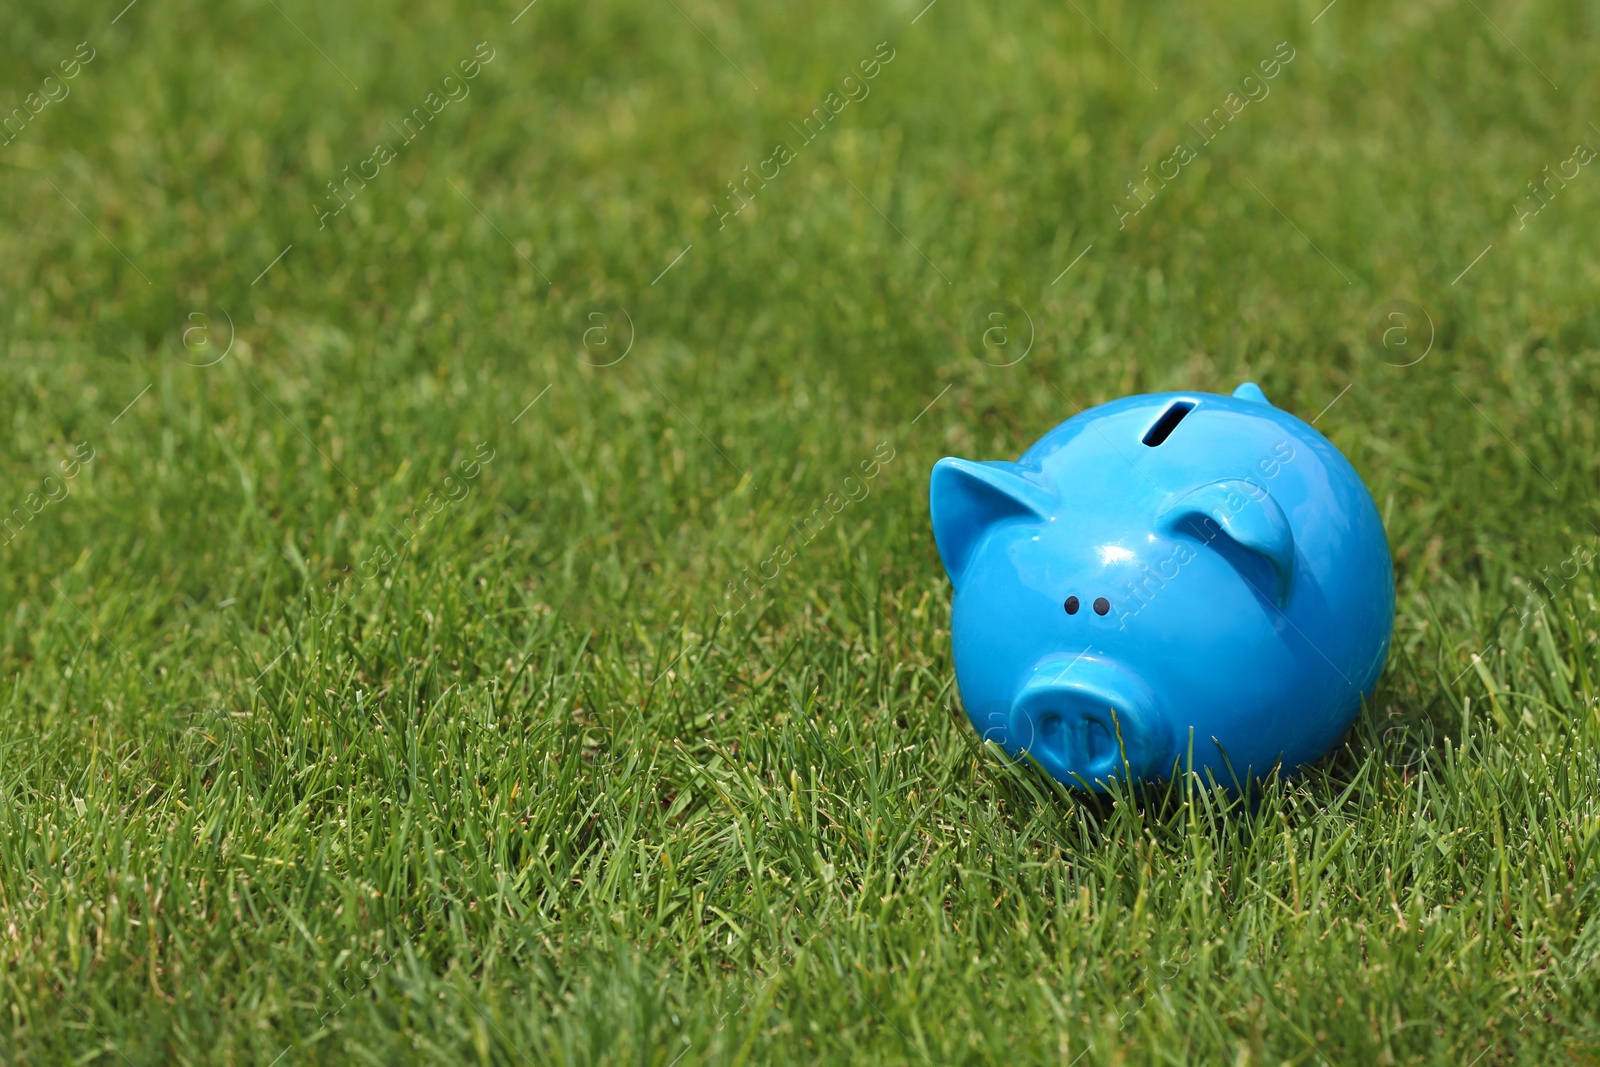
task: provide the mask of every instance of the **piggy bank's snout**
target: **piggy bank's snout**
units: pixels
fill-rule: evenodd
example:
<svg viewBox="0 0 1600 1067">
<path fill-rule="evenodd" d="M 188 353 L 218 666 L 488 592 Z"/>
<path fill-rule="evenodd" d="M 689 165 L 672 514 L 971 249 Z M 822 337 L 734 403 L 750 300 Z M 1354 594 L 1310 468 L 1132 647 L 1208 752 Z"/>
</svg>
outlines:
<svg viewBox="0 0 1600 1067">
<path fill-rule="evenodd" d="M 1125 774 L 1136 780 L 1162 773 L 1171 757 L 1169 735 L 1152 692 L 1137 676 L 1108 661 L 1083 656 L 1038 666 L 1013 702 L 1008 729 L 1010 745 L 1018 754 L 1026 750 L 1056 779 L 1092 787 Z"/>
</svg>

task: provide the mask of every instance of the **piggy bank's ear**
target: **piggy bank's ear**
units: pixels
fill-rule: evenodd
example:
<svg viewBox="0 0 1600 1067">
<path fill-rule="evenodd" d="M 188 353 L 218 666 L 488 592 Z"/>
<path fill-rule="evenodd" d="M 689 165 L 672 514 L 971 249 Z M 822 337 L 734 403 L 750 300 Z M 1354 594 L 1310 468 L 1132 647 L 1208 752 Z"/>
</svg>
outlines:
<svg viewBox="0 0 1600 1067">
<path fill-rule="evenodd" d="M 936 544 L 942 561 L 953 584 L 959 588 L 962 574 L 983 536 L 998 522 L 1017 519 L 1044 520 L 1054 511 L 1055 497 L 1048 489 L 1028 478 L 1023 468 L 1013 462 L 978 462 L 946 457 L 935 464 L 930 481 L 930 509 Z"/>
<path fill-rule="evenodd" d="M 1222 480 L 1187 491 L 1170 500 L 1162 511 L 1157 524 L 1168 532 L 1195 537 L 1223 555 L 1257 591 L 1280 607 L 1286 605 L 1292 585 L 1294 549 L 1293 533 L 1281 506 L 1264 488 L 1243 480 Z"/>
<path fill-rule="evenodd" d="M 1255 382 L 1244 382 L 1237 387 L 1231 395 L 1235 398 L 1271 406 L 1270 402 L 1262 390 Z"/>
</svg>

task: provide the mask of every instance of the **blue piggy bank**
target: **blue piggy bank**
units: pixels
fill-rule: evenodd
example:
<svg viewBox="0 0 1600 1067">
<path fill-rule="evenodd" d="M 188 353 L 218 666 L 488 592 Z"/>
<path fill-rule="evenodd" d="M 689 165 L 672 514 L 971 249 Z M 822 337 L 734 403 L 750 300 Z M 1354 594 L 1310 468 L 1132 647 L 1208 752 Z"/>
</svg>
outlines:
<svg viewBox="0 0 1600 1067">
<path fill-rule="evenodd" d="M 958 690 L 976 731 L 1017 757 L 1026 751 L 1062 783 L 1103 791 L 1112 779 L 1168 779 L 1191 770 L 1223 786 L 1242 787 L 1281 764 L 1286 771 L 1321 757 L 1339 741 L 1374 688 L 1387 656 L 1393 624 L 1394 583 L 1386 536 L 1373 500 L 1352 466 L 1328 440 L 1300 419 L 1272 406 L 1257 385 L 1245 383 L 1230 396 L 1202 393 L 1139 394 L 1087 410 L 1056 427 L 1013 463 L 942 458 L 932 469 L 929 504 L 938 552 L 953 585 L 952 638 Z"/>
</svg>

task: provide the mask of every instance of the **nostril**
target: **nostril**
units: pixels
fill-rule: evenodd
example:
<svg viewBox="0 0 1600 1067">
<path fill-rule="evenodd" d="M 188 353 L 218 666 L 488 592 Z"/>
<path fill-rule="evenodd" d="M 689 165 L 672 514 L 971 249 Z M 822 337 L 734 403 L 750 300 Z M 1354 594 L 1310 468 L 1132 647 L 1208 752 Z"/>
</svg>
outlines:
<svg viewBox="0 0 1600 1067">
<path fill-rule="evenodd" d="M 1108 724 L 1099 718 L 1088 717 L 1082 720 L 1082 731 L 1081 738 L 1083 767 L 1094 772 L 1103 772 L 1115 765 L 1117 752 L 1116 739 Z"/>
</svg>

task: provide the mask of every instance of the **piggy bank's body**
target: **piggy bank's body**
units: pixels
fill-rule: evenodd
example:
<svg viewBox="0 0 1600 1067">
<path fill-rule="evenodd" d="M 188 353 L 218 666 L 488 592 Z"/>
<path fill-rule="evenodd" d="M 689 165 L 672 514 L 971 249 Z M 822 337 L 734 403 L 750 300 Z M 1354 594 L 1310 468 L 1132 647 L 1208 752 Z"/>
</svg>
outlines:
<svg viewBox="0 0 1600 1067">
<path fill-rule="evenodd" d="M 1161 779 L 1190 770 L 1226 786 L 1242 786 L 1280 764 L 1287 769 L 1318 758 L 1335 745 L 1375 686 L 1387 655 L 1393 620 L 1393 573 L 1380 515 L 1355 470 L 1333 445 L 1305 422 L 1270 405 L 1257 387 L 1246 383 L 1232 397 L 1201 393 L 1133 396 L 1084 412 L 1053 429 L 1015 463 L 942 459 L 934 468 L 930 491 L 935 540 L 954 587 L 952 631 L 958 688 L 976 731 L 1016 756 L 1026 751 L 1060 781 L 1098 790 L 1113 778 Z"/>
</svg>

